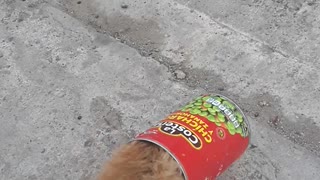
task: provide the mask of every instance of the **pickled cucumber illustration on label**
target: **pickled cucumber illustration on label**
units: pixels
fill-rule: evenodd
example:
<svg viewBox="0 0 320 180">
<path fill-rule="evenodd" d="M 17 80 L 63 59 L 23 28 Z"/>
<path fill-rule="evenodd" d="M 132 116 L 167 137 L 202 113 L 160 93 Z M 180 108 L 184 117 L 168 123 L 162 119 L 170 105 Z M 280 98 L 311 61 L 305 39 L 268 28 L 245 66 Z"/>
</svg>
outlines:
<svg viewBox="0 0 320 180">
<path fill-rule="evenodd" d="M 240 109 L 233 103 L 229 101 L 225 98 L 221 96 L 217 95 L 213 96 L 206 95 L 202 96 L 196 98 L 188 104 L 180 109 L 183 112 L 189 112 L 190 114 L 197 115 L 201 116 L 205 118 L 209 121 L 216 124 L 216 126 L 221 127 L 228 130 L 231 135 L 239 134 L 243 137 L 248 137 L 248 124 L 244 121 L 244 117 Z"/>
<path fill-rule="evenodd" d="M 219 127 L 216 129 L 216 133 L 219 139 L 223 139 L 221 140 L 225 139 L 225 130 L 224 132 L 223 128 Z"/>
</svg>

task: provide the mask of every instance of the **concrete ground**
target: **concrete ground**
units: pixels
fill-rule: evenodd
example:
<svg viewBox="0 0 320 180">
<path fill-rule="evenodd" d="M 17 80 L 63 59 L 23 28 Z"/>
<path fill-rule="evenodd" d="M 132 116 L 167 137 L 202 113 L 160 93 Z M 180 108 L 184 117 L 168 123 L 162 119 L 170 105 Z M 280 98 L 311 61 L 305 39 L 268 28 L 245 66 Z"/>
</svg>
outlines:
<svg viewBox="0 0 320 180">
<path fill-rule="evenodd" d="M 240 104 L 248 116 L 252 130 L 252 142 L 245 155 L 224 173 L 218 180 L 274 179 L 285 180 L 314 180 L 320 178 L 320 83 L 319 79 L 320 71 L 320 3 L 315 0 L 166 0 L 94 0 L 90 1 L 58 0 L 0 0 L 0 175 L 1 180 L 93 179 L 101 166 L 109 156 L 112 149 L 127 141 L 137 133 L 145 129 L 199 94 L 216 92 L 228 96 Z"/>
</svg>

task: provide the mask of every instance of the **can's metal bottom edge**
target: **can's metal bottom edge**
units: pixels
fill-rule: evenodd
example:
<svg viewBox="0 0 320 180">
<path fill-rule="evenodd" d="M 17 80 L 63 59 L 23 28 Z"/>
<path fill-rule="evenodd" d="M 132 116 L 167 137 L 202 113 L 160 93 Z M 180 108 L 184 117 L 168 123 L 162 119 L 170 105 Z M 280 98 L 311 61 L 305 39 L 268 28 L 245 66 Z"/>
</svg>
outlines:
<svg viewBox="0 0 320 180">
<path fill-rule="evenodd" d="M 243 111 L 237 103 L 231 99 L 223 95 L 217 93 L 214 93 L 210 94 L 207 95 L 211 96 L 218 96 L 222 97 L 231 102 L 235 105 L 237 109 L 241 112 L 244 117 L 244 121 L 245 121 L 248 127 L 248 135 L 249 141 L 248 145 L 246 149 L 247 150 L 251 142 L 251 133 L 252 133 L 249 121 L 247 117 Z"/>
</svg>

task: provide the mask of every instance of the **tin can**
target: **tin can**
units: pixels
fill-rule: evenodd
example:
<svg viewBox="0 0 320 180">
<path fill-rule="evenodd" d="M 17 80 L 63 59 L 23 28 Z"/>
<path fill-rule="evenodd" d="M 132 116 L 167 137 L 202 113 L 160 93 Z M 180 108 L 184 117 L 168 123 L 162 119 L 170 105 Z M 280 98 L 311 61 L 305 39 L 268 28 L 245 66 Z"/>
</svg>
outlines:
<svg viewBox="0 0 320 180">
<path fill-rule="evenodd" d="M 157 124 L 146 131 L 136 136 L 134 140 L 139 140 L 148 141 L 156 144 L 165 149 L 178 163 L 183 173 L 186 180 L 213 180 L 223 172 L 235 161 L 243 154 L 248 146 L 250 138 L 250 133 L 248 121 L 244 114 L 237 104 L 226 97 L 218 94 L 212 95 L 203 95 L 194 99 L 179 110 L 175 111 Z"/>
</svg>

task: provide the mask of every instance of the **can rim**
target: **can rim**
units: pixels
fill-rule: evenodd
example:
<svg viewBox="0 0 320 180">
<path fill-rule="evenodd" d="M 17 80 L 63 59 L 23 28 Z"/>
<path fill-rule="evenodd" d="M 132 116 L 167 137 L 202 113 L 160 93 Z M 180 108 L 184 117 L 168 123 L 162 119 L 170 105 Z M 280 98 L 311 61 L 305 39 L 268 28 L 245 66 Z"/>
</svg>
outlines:
<svg viewBox="0 0 320 180">
<path fill-rule="evenodd" d="M 132 141 L 146 141 L 154 144 L 165 150 L 177 163 L 182 172 L 184 179 L 184 180 L 188 180 L 188 177 L 182 163 L 175 157 L 175 155 L 170 152 L 167 148 L 157 141 L 141 138 L 136 138 Z"/>
</svg>

